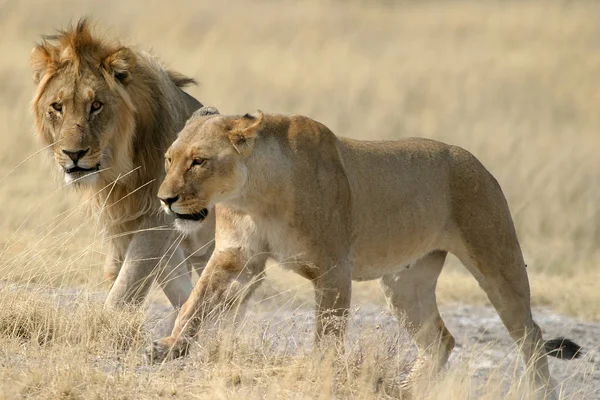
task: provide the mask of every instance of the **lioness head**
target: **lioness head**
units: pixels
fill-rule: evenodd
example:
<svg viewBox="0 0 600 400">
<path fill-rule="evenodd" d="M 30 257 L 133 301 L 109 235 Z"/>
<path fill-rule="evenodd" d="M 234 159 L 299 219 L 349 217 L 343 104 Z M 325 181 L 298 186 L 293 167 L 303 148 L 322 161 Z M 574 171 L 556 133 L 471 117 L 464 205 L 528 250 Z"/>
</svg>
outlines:
<svg viewBox="0 0 600 400">
<path fill-rule="evenodd" d="M 74 181 L 80 184 L 92 184 L 103 170 L 115 167 L 118 171 L 131 170 L 131 146 L 122 143 L 131 143 L 134 130 L 133 105 L 126 88 L 131 79 L 131 73 L 136 64 L 135 54 L 128 48 L 92 37 L 87 21 L 81 20 L 73 30 L 61 31 L 57 35 L 48 37 L 33 49 L 30 60 L 37 90 L 32 104 L 38 133 L 46 146 L 52 150 L 55 159 L 67 183 Z"/>
<path fill-rule="evenodd" d="M 214 113 L 206 113 L 205 108 L 199 110 L 186 124 L 176 140 L 167 151 L 165 157 L 166 176 L 159 189 L 158 196 L 165 212 L 175 215 L 177 229 L 187 232 L 198 228 L 212 207 L 217 203 L 237 196 L 246 183 L 247 177 L 245 159 L 251 155 L 256 135 L 263 121 L 263 115 L 259 110 L 255 116 L 247 114 L 240 117 L 221 116 Z"/>
</svg>

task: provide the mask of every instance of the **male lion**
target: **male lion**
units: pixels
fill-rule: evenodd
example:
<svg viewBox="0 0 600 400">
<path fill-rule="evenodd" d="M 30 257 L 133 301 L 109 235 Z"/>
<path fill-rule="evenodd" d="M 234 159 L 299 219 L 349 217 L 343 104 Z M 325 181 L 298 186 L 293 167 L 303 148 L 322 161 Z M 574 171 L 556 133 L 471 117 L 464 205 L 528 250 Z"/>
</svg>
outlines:
<svg viewBox="0 0 600 400">
<path fill-rule="evenodd" d="M 316 290 L 316 340 L 329 333 L 341 336 L 345 329 L 344 319 L 350 305 L 351 281 L 380 279 L 391 308 L 408 322 L 408 329 L 418 346 L 419 356 L 406 382 L 412 383 L 426 371 L 437 370 L 446 362 L 455 342 L 440 316 L 436 302 L 435 287 L 447 253 L 452 252 L 460 259 L 484 289 L 514 340 L 519 342 L 525 360 L 531 364 L 533 382 L 549 389 L 550 376 L 545 352 L 560 358 L 574 358 L 581 348 L 566 339 L 543 341 L 540 329 L 531 318 L 529 279 L 506 200 L 497 181 L 473 155 L 461 148 L 430 140 L 410 138 L 396 141 L 370 142 L 337 137 L 324 125 L 303 116 L 264 115 L 259 111 L 256 115 L 232 116 L 209 115 L 190 119 L 166 154 L 166 176 L 158 192 L 166 213 L 193 214 L 216 205 L 216 248 L 190 298 L 182 307 L 171 336 L 154 342 L 145 352 L 151 363 L 183 355 L 208 314 L 217 308 L 226 309 L 248 297 L 259 284 L 267 256 L 285 262 L 286 267 L 311 280 Z M 187 222 L 187 229 L 203 227 L 200 222 Z M 338 323 L 328 323 L 327 316 L 339 317 Z"/>
<path fill-rule="evenodd" d="M 189 237 L 178 247 L 181 238 L 170 229 L 164 229 L 172 220 L 161 215 L 155 195 L 163 173 L 163 154 L 191 114 L 202 105 L 180 88 L 195 82 L 176 72 L 166 70 L 160 63 L 147 53 L 92 36 L 88 22 L 84 18 L 75 27 L 47 37 L 33 49 L 30 60 L 37 89 L 32 104 L 38 135 L 52 153 L 65 181 L 83 192 L 99 214 L 109 242 L 109 250 L 105 266 L 105 276 L 112 286 L 106 301 L 107 307 L 142 301 L 156 276 L 173 306 L 180 307 L 192 291 L 190 272 L 184 262 L 183 248 L 198 250 L 189 262 L 201 270 L 211 252 L 211 245 L 201 246 L 214 238 L 214 216 L 207 219 L 207 225 L 193 237 Z"/>
</svg>

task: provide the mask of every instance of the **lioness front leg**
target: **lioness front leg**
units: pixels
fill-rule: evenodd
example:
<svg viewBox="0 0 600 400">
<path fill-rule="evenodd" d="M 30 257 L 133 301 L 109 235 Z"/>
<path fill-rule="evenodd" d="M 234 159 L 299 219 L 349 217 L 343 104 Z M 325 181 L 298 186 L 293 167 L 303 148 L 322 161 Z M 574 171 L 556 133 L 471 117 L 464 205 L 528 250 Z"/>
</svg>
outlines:
<svg viewBox="0 0 600 400">
<path fill-rule="evenodd" d="M 341 263 L 330 268 L 320 276 L 312 281 L 315 289 L 316 311 L 315 340 L 315 344 L 319 344 L 321 340 L 328 336 L 342 341 L 346 331 L 348 314 L 351 301 L 351 289 L 352 285 L 351 274 L 351 266 L 347 263 Z"/>
<path fill-rule="evenodd" d="M 218 250 L 214 252 L 209 262 L 193 290 L 191 296 L 181 309 L 178 316 L 173 330 L 170 336 L 153 342 L 145 351 L 144 355 L 147 362 L 151 364 L 173 359 L 187 354 L 189 347 L 193 338 L 207 319 L 220 317 L 223 313 L 243 304 L 260 283 L 266 260 L 266 255 L 255 255 L 250 257 L 237 247 L 236 249 Z M 242 313 L 244 308 L 240 307 Z"/>
</svg>

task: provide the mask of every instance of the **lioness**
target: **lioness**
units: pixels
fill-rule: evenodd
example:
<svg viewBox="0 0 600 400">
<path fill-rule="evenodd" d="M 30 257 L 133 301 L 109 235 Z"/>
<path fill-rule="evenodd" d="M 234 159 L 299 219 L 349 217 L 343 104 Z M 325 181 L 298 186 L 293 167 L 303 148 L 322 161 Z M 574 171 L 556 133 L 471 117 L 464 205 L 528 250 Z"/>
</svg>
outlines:
<svg viewBox="0 0 600 400">
<path fill-rule="evenodd" d="M 580 350 L 577 345 L 564 339 L 543 342 L 541 330 L 532 319 L 529 283 L 522 255 L 506 200 L 497 181 L 473 155 L 461 148 L 423 139 L 371 142 L 336 137 L 327 127 L 306 117 L 263 114 L 259 111 L 255 115 L 233 116 L 208 115 L 190 119 L 166 154 L 166 176 L 157 193 L 167 214 L 191 215 L 216 205 L 216 248 L 190 298 L 181 309 L 171 336 L 154 342 L 145 352 L 151 363 L 182 355 L 208 314 L 216 308 L 229 307 L 247 298 L 259 284 L 267 256 L 285 262 L 286 267 L 311 280 L 316 290 L 316 340 L 328 333 L 340 335 L 345 331 L 344 318 L 350 305 L 351 281 L 379 279 L 392 309 L 405 319 L 419 350 L 419 357 L 410 374 L 408 382 L 432 369 L 437 370 L 446 362 L 455 342 L 439 314 L 435 292 L 436 282 L 448 252 L 455 254 L 473 275 L 487 294 L 513 339 L 518 342 L 536 384 L 547 386 L 550 378 L 545 352 L 561 358 L 573 358 Z M 186 221 L 186 230 L 202 227 L 202 223 Z M 328 323 L 327 316 L 341 317 L 341 323 Z"/>
<path fill-rule="evenodd" d="M 109 242 L 108 256 L 105 265 L 105 276 L 112 286 L 106 301 L 107 306 L 141 302 L 156 275 L 172 305 L 178 307 L 187 299 L 193 287 L 181 248 L 187 247 L 191 262 L 201 270 L 212 251 L 210 242 L 214 237 L 214 215 L 209 217 L 201 229 L 180 244 L 181 238 L 168 227 L 173 218 L 163 216 L 155 196 L 163 173 L 163 154 L 191 114 L 203 105 L 180 88 L 195 82 L 176 72 L 166 70 L 160 63 L 147 53 L 93 36 L 88 21 L 83 19 L 74 27 L 45 38 L 33 50 L 30 58 L 36 90 L 32 105 L 38 135 L 53 155 L 65 182 L 79 189 L 97 211 Z"/>
</svg>

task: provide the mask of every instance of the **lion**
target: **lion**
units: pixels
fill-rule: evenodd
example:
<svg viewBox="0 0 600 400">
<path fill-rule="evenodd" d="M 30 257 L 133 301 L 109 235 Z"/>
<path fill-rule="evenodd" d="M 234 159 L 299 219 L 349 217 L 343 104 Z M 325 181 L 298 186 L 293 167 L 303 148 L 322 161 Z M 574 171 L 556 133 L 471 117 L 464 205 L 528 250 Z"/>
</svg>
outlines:
<svg viewBox="0 0 600 400">
<path fill-rule="evenodd" d="M 151 54 L 91 35 L 90 21 L 83 19 L 74 27 L 46 37 L 33 49 L 30 60 L 36 89 L 32 104 L 37 134 L 53 156 L 64 181 L 82 193 L 86 203 L 98 214 L 108 240 L 108 250 L 104 270 L 106 279 L 111 287 L 105 304 L 110 307 L 141 303 L 153 281 L 158 280 L 171 304 L 178 309 L 187 298 L 193 289 L 190 265 L 194 265 L 200 273 L 212 251 L 212 241 L 214 237 L 214 215 L 207 217 L 206 226 L 192 236 L 183 238 L 168 227 L 173 218 L 164 216 L 155 195 L 163 175 L 163 154 L 191 114 L 203 105 L 181 89 L 195 81 L 177 72 L 166 70 Z"/>
<path fill-rule="evenodd" d="M 194 215 L 216 206 L 216 243 L 214 252 L 188 300 L 181 309 L 171 336 L 156 341 L 144 351 L 149 362 L 159 362 L 186 354 L 193 338 L 215 309 L 227 309 L 246 300 L 259 284 L 264 274 L 266 257 L 271 257 L 314 283 L 316 299 L 316 343 L 328 334 L 342 338 L 351 298 L 351 282 L 379 279 L 392 310 L 404 321 L 418 348 L 418 358 L 404 384 L 409 387 L 428 372 L 438 371 L 446 362 L 456 342 L 439 314 L 435 293 L 436 283 L 448 252 L 457 256 L 477 280 L 496 309 L 512 338 L 518 342 L 534 383 L 550 388 L 550 377 L 546 354 L 561 358 L 573 358 L 579 355 L 580 347 L 567 339 L 543 340 L 541 330 L 532 318 L 529 283 L 522 254 L 507 202 L 497 181 L 473 155 L 462 148 L 427 139 L 410 138 L 393 141 L 359 141 L 336 136 L 324 125 L 306 117 L 258 113 L 230 117 L 214 114 L 190 119 L 166 153 L 166 176 L 157 193 L 167 214 Z M 202 222 L 186 220 L 184 230 L 202 229 Z"/>
</svg>

